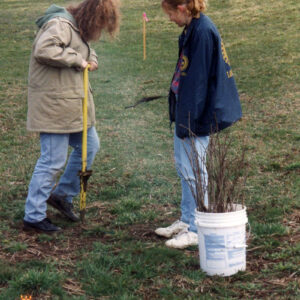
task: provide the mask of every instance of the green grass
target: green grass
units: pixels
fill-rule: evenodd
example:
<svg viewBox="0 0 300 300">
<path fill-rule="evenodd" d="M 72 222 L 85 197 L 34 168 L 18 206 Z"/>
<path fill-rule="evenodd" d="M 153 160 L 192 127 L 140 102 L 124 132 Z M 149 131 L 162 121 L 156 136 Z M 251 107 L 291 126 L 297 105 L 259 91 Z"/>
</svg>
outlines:
<svg viewBox="0 0 300 300">
<path fill-rule="evenodd" d="M 210 0 L 207 13 L 218 26 L 226 47 L 240 93 L 244 116 L 231 130 L 237 150 L 245 141 L 248 151 L 249 169 L 246 202 L 251 231 L 247 255 L 247 270 L 227 278 L 207 277 L 199 268 L 199 256 L 197 246 L 182 251 L 164 247 L 164 240 L 154 235 L 156 226 L 166 225 L 177 219 L 180 213 L 180 185 L 173 164 L 172 132 L 169 127 L 167 102 L 165 98 L 130 109 L 123 109 L 143 96 L 166 95 L 177 57 L 177 37 L 181 30 L 169 22 L 161 10 L 159 0 L 122 0 L 122 24 L 119 39 L 112 43 L 105 35 L 101 42 L 93 45 L 99 56 L 99 70 L 89 75 L 94 90 L 97 115 L 97 129 L 101 142 L 101 150 L 93 166 L 94 173 L 89 182 L 86 224 L 69 224 L 50 208 L 49 215 L 53 221 L 64 229 L 61 235 L 27 235 L 21 229 L 28 184 L 39 153 L 38 135 L 26 132 L 26 98 L 28 63 L 35 30 L 34 20 L 53 2 L 28 0 L 2 0 L 0 4 L 0 142 L 0 220 L 0 300 L 20 299 L 20 295 L 31 294 L 34 299 L 119 299 L 296 299 L 299 295 L 299 241 L 300 187 L 299 72 L 299 4 L 297 0 L 275 1 Z M 147 24 L 147 59 L 143 62 L 142 41 L 142 14 L 145 10 L 150 20 Z M 66 1 L 59 0 L 56 4 L 67 5 Z M 78 209 L 78 197 L 73 201 Z"/>
</svg>

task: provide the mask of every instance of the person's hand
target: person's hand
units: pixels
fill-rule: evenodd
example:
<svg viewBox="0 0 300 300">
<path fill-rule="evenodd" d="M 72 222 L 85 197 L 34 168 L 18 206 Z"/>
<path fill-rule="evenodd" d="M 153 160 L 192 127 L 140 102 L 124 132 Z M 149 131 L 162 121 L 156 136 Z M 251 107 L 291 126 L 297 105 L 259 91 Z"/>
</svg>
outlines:
<svg viewBox="0 0 300 300">
<path fill-rule="evenodd" d="M 81 66 L 82 69 L 84 69 L 88 66 L 88 62 L 85 60 L 83 60 Z"/>
<path fill-rule="evenodd" d="M 90 61 L 88 62 L 90 66 L 89 69 L 89 71 L 94 71 L 98 69 L 98 64 L 97 63 L 93 61 Z"/>
</svg>

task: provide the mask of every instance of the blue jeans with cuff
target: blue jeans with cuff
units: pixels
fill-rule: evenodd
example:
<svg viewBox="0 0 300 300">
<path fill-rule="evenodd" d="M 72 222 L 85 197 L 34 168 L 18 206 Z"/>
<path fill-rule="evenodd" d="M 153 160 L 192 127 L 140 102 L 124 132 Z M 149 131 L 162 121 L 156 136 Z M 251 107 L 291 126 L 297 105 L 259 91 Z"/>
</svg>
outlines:
<svg viewBox="0 0 300 300">
<path fill-rule="evenodd" d="M 189 225 L 188 231 L 197 232 L 197 228 L 195 224 L 195 216 L 196 202 L 191 191 L 191 185 L 195 186 L 195 178 L 191 164 L 190 159 L 190 154 L 192 150 L 191 142 L 191 138 L 180 139 L 175 132 L 174 137 L 174 151 L 175 165 L 178 175 L 181 180 L 182 193 L 181 206 L 181 221 Z M 194 137 L 194 141 L 196 150 L 198 154 L 199 163 L 201 170 L 202 178 L 206 178 L 205 183 L 207 183 L 207 173 L 205 165 L 206 150 L 209 142 L 209 136 Z M 209 205 L 208 204 L 207 192 L 205 198 L 205 205 Z"/>
<path fill-rule="evenodd" d="M 46 202 L 51 193 L 63 198 L 67 201 L 71 203 L 73 197 L 77 195 L 80 191 L 80 179 L 77 173 L 81 170 L 82 164 L 82 132 L 61 134 L 51 133 L 40 133 L 41 154 L 36 164 L 29 187 L 25 207 L 25 215 L 24 220 L 33 223 L 42 221 L 46 216 L 47 204 Z M 87 169 L 90 169 L 96 154 L 100 148 L 100 142 L 95 127 L 90 127 L 87 133 Z M 58 183 L 55 187 L 57 177 L 64 167 L 68 157 L 68 149 L 69 145 L 73 148 L 64 171 L 60 178 Z"/>
</svg>

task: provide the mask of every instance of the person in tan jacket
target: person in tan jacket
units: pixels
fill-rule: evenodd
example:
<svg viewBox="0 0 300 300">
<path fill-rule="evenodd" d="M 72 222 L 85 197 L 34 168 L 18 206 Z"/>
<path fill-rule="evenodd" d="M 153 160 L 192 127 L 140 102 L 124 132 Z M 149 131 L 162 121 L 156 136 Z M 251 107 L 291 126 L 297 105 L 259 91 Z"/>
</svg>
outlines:
<svg viewBox="0 0 300 300">
<path fill-rule="evenodd" d="M 83 70 L 90 64 L 89 71 L 95 71 L 98 67 L 97 55 L 87 42 L 99 40 L 103 29 L 113 36 L 119 31 L 119 0 L 86 0 L 75 6 L 65 8 L 54 5 L 50 6 L 42 17 L 36 21 L 39 30 L 33 44 L 29 67 L 27 130 L 40 133 L 41 154 L 36 164 L 29 187 L 25 206 L 24 229 L 45 232 L 55 232 L 61 230 L 47 218 L 47 203 L 57 209 L 72 221 L 79 221 L 78 216 L 73 212 L 72 198 L 80 192 L 80 180 L 77 172 L 81 169 L 81 143 L 83 126 L 82 117 L 82 100 L 84 96 L 83 81 Z M 95 111 L 92 92 L 90 87 L 88 100 L 88 138 L 87 169 L 91 167 L 94 158 L 100 147 L 99 139 L 95 127 Z M 67 160 L 69 145 L 73 148 L 64 171 L 56 185 L 56 179 L 59 172 L 63 170 Z"/>
</svg>

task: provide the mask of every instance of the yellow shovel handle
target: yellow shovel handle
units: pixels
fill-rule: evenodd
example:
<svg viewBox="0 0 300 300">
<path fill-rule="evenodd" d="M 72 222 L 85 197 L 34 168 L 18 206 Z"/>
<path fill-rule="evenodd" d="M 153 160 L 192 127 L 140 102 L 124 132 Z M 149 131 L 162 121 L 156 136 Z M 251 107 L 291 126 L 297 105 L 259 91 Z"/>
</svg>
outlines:
<svg viewBox="0 0 300 300">
<path fill-rule="evenodd" d="M 89 64 L 85 69 L 83 74 L 84 86 L 84 90 L 83 109 L 83 127 L 82 146 L 82 171 L 84 171 L 86 170 L 87 162 L 87 117 L 88 97 L 88 72 Z"/>
<path fill-rule="evenodd" d="M 82 143 L 82 172 L 86 172 L 87 162 L 87 116 L 88 96 L 88 70 L 90 66 L 89 64 L 84 70 L 83 76 L 84 92 L 83 104 L 82 108 L 83 114 L 83 124 Z M 80 210 L 84 210 L 86 207 L 86 192 L 83 186 L 83 182 L 81 182 L 80 193 Z"/>
</svg>

